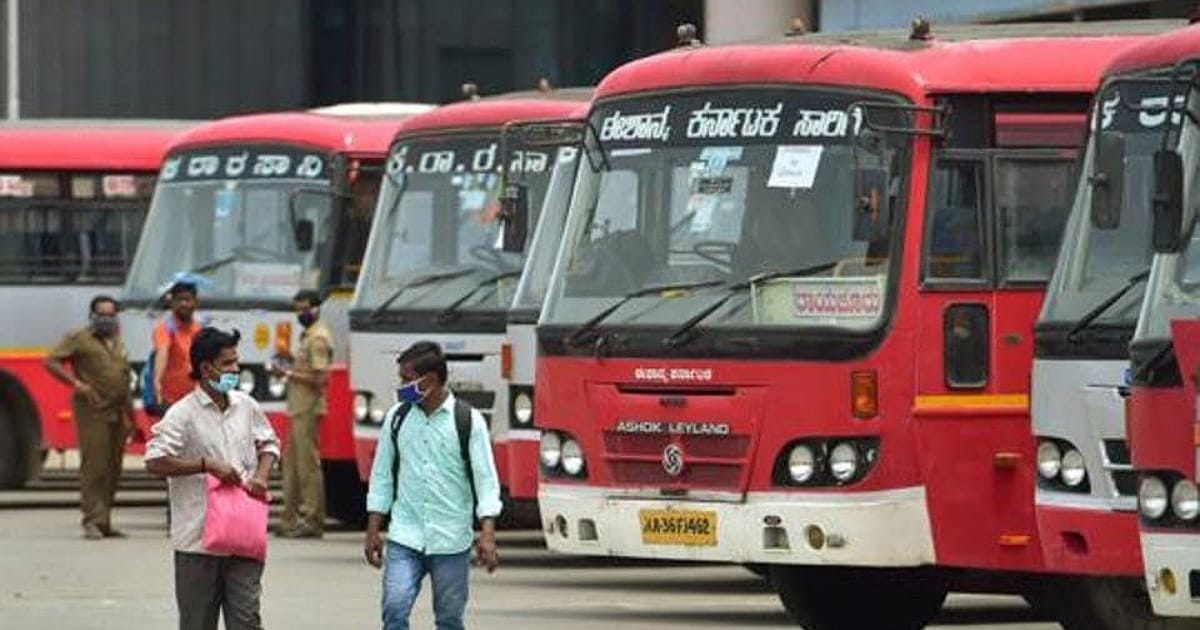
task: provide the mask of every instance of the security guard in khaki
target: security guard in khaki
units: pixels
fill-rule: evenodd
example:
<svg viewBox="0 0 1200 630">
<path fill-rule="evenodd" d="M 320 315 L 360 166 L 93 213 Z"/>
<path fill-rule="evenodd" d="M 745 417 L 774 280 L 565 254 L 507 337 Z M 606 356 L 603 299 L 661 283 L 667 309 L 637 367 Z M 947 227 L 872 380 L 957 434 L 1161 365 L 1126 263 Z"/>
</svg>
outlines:
<svg viewBox="0 0 1200 630">
<path fill-rule="evenodd" d="M 82 521 L 85 539 L 97 539 L 123 536 L 111 524 L 111 512 L 122 468 L 124 446 L 133 429 L 133 412 L 130 388 L 130 369 L 125 348 L 119 336 L 118 303 L 112 297 L 101 295 L 93 299 L 90 308 L 90 326 L 67 333 L 48 355 L 44 366 L 59 381 L 73 387 L 72 406 L 80 453 L 80 482 Z"/>
<path fill-rule="evenodd" d="M 315 291 L 303 290 L 295 296 L 293 306 L 300 324 L 304 328 L 297 353 L 291 359 L 293 364 L 285 373 L 288 383 L 286 403 L 290 422 L 283 458 L 284 506 L 279 535 L 283 537 L 305 538 L 322 536 L 325 516 L 323 477 L 319 452 L 319 425 L 327 410 L 325 390 L 334 351 L 331 333 L 320 319 L 320 296 Z"/>
</svg>

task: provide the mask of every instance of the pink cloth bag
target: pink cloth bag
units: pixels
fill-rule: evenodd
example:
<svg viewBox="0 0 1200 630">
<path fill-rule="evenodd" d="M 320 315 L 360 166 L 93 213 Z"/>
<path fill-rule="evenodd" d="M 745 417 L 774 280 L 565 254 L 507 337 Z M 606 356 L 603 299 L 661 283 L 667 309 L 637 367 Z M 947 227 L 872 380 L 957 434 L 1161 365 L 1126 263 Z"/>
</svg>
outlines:
<svg viewBox="0 0 1200 630">
<path fill-rule="evenodd" d="M 207 551 L 217 554 L 238 556 L 264 562 L 266 557 L 268 516 L 268 500 L 253 497 L 241 486 L 224 484 L 214 476 L 206 475 L 207 499 L 202 544 Z"/>
</svg>

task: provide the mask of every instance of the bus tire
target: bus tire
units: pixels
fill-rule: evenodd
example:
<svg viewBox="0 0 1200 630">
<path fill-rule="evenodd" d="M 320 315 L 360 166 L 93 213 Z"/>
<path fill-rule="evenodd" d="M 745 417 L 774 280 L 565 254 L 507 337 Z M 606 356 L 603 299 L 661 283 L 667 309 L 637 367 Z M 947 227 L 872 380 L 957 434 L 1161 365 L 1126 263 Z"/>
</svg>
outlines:
<svg viewBox="0 0 1200 630">
<path fill-rule="evenodd" d="M 354 461 L 338 461 L 324 460 L 322 464 L 326 509 L 327 515 L 351 529 L 364 529 L 367 521 L 366 506 L 366 485 L 359 477 Z"/>
<path fill-rule="evenodd" d="M 947 582 L 932 569 L 892 569 L 843 567 L 789 566 L 774 565 L 771 569 L 771 580 L 788 614 L 796 624 L 808 630 L 921 630 L 940 612 L 948 590 Z"/>
<path fill-rule="evenodd" d="M 1167 618 L 1154 615 L 1143 579 L 1130 577 L 1098 577 L 1065 580 L 1051 587 L 1051 593 L 1061 603 L 1052 607 L 1057 621 L 1067 630 L 1200 630 L 1200 618 Z"/>
<path fill-rule="evenodd" d="M 20 488 L 39 475 L 43 463 L 40 427 L 35 407 L 32 401 L 15 381 L 0 375 L 0 489 Z"/>
<path fill-rule="evenodd" d="M 741 566 L 750 573 L 765 580 L 770 580 L 770 565 L 759 563 L 746 563 Z"/>
</svg>

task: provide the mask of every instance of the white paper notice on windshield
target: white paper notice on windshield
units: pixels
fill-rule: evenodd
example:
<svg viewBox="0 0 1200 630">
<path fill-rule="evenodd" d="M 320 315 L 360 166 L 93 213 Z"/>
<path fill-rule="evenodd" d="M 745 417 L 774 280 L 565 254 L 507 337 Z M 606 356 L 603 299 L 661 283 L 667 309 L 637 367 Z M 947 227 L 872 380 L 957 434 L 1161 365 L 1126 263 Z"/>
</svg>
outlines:
<svg viewBox="0 0 1200 630">
<path fill-rule="evenodd" d="M 301 266 L 296 264 L 276 263 L 235 263 L 234 268 L 234 291 L 236 295 L 245 296 L 280 298 L 292 298 L 301 287 Z"/>
<path fill-rule="evenodd" d="M 770 188 L 795 188 L 810 189 L 813 185 L 823 151 L 823 145 L 784 145 L 778 147 L 767 185 Z"/>
</svg>

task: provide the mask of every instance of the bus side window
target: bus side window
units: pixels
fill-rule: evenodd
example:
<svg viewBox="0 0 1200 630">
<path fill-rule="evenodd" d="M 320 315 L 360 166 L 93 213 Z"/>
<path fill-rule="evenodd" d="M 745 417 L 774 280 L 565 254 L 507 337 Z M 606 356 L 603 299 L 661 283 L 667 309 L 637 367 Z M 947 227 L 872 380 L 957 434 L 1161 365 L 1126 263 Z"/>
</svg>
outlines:
<svg viewBox="0 0 1200 630">
<path fill-rule="evenodd" d="M 932 177 L 925 235 L 924 276 L 926 281 L 958 281 L 981 282 L 987 280 L 983 224 L 982 220 L 984 197 L 983 161 L 962 159 L 943 159 L 938 161 Z"/>
<path fill-rule="evenodd" d="M 997 211 L 1001 275 L 1004 282 L 1029 283 L 1045 283 L 1052 271 L 1074 195 L 1075 161 L 1071 158 L 1040 159 L 999 157 L 995 164 L 995 200 Z"/>
</svg>

